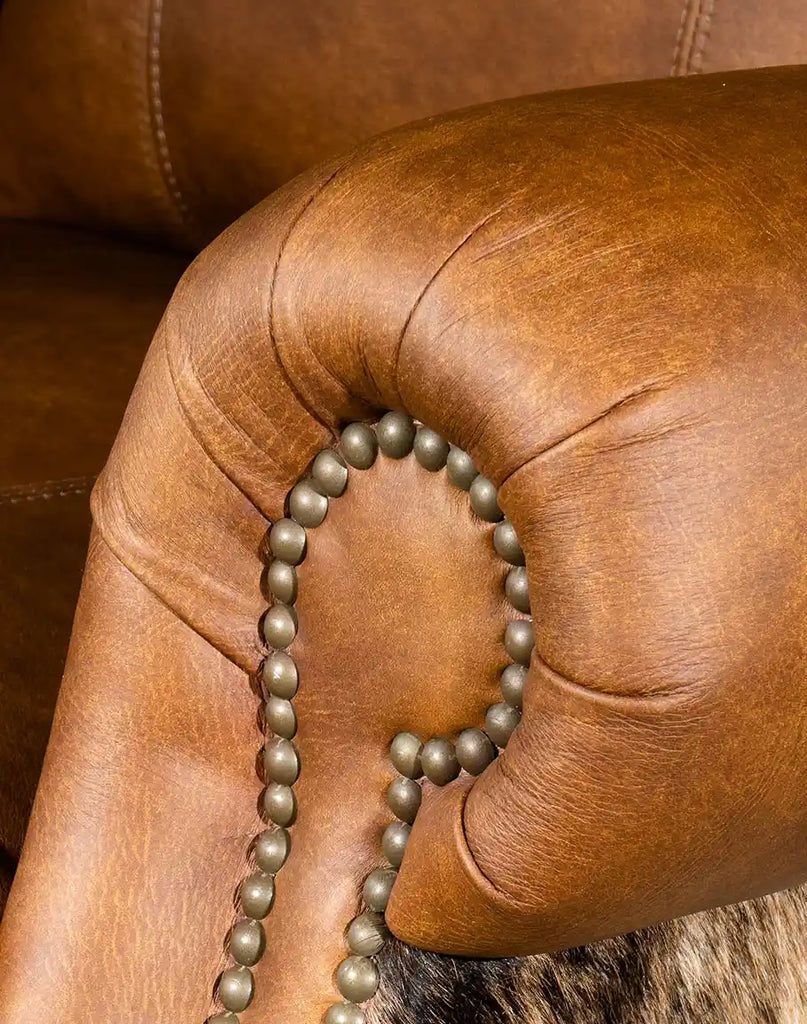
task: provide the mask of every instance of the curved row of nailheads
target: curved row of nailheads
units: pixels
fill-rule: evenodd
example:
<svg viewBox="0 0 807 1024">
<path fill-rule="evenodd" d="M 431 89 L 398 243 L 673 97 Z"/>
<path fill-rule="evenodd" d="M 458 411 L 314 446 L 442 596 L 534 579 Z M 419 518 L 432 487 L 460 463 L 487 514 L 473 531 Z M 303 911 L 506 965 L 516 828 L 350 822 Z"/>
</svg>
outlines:
<svg viewBox="0 0 807 1024">
<path fill-rule="evenodd" d="M 297 634 L 297 567 L 307 554 L 307 530 L 318 527 L 326 517 L 330 500 L 345 493 L 350 467 L 364 471 L 373 465 L 379 452 L 399 460 L 413 451 L 420 465 L 433 473 L 445 468 L 453 484 L 469 492 L 471 508 L 482 520 L 497 524 L 492 534 L 495 551 L 511 566 L 505 582 L 505 594 L 515 609 L 527 615 L 530 611 L 524 555 L 513 528 L 500 509 L 494 485 L 478 473 L 469 455 L 401 412 L 391 412 L 382 417 L 375 430 L 364 423 L 349 423 L 340 437 L 341 454 L 326 448 L 315 457 L 309 478 L 302 479 L 289 493 L 288 516 L 270 528 L 268 539 L 272 559 L 265 578 L 274 602 L 262 620 L 263 638 L 271 652 L 262 664 L 260 682 L 264 698 L 264 721 L 275 737 L 264 745 L 263 762 L 266 785 L 263 796 L 263 813 L 275 826 L 257 836 L 252 852 L 257 870 L 246 878 L 238 891 L 242 916 L 231 929 L 228 950 L 236 965 L 223 971 L 215 991 L 224 1011 L 208 1018 L 208 1024 L 238 1024 L 237 1013 L 249 1007 L 254 995 L 253 968 L 265 952 L 265 934 L 261 922 L 270 912 L 274 901 L 275 877 L 289 856 L 297 806 L 293 788 L 301 769 L 300 754 L 293 741 L 298 725 L 293 703 L 299 683 L 296 665 L 287 650 Z M 412 733 L 400 733 L 391 740 L 390 757 L 398 776 L 387 789 L 387 803 L 396 819 L 384 831 L 381 846 L 389 866 L 373 870 L 361 890 L 365 909 L 347 926 L 348 955 L 336 969 L 336 986 L 344 1000 L 329 1007 L 324 1024 L 367 1024 L 361 1005 L 375 995 L 381 979 L 374 958 L 380 952 L 388 935 L 383 917 L 421 801 L 420 777 L 442 786 L 458 777 L 461 770 L 478 776 L 506 744 L 520 719 L 523 687 L 534 642 L 531 619 L 515 619 L 505 627 L 504 647 L 512 662 L 501 672 L 502 701 L 488 708 L 484 729 L 467 728 L 453 742 L 445 737 L 434 737 L 424 743 Z"/>
</svg>

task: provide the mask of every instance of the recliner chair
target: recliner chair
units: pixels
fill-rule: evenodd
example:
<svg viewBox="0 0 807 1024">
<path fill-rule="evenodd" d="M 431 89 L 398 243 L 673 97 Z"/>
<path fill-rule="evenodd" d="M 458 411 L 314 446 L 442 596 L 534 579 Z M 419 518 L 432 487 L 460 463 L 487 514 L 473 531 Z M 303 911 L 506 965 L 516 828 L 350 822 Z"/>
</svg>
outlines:
<svg viewBox="0 0 807 1024">
<path fill-rule="evenodd" d="M 799 1020 L 803 1013 L 804 894 L 761 895 L 802 883 L 806 872 L 800 746 L 805 654 L 804 449 L 804 72 L 796 68 L 614 86 L 500 102 L 401 128 L 305 172 L 228 230 L 188 269 L 159 329 L 92 504 L 96 526 L 39 795 L 1 932 L 0 1020 L 264 1020 L 341 1022 L 430 1020 Z M 274 159 L 291 173 L 307 161 L 312 119 L 289 118 L 285 153 L 235 161 L 218 145 L 192 166 L 182 146 L 225 135 L 243 152 L 261 135 L 256 119 L 224 116 L 232 97 L 251 82 L 248 62 L 195 67 L 193 44 L 259 46 L 253 18 L 205 21 L 206 10 L 150 8 L 131 33 L 148 59 L 137 127 L 120 115 L 132 72 L 112 45 L 121 10 L 78 23 L 68 2 L 49 20 L 7 0 L 0 49 L 17 44 L 4 66 L 7 213 L 72 220 L 178 240 L 208 234 L 257 181 L 268 192 Z M 559 55 L 575 30 L 578 80 L 661 74 L 672 41 L 676 71 L 750 62 L 762 51 L 732 50 L 757 12 L 745 5 L 721 12 L 692 6 L 667 40 L 674 5 L 624 7 L 586 29 L 570 9 L 546 48 Z M 480 23 L 435 19 L 435 53 L 521 58 L 526 13 L 479 10 Z M 99 140 L 98 164 L 65 118 L 32 125 L 25 105 L 80 96 L 85 140 Z M 798 25 L 769 8 L 757 35 L 798 47 Z M 536 70 L 527 59 L 467 81 L 472 95 Z M 378 34 L 403 32 L 389 8 L 363 23 L 378 54 Z M 54 67 L 46 33 L 63 38 L 70 22 L 73 65 Z M 321 6 L 306 31 L 334 61 L 336 30 L 322 31 Z M 636 933 L 635 929 L 752 896 L 762 899 Z M 140 166 L 145 94 L 155 142 L 152 160 Z M 357 134 L 390 109 L 358 103 Z M 427 16 L 411 6 L 402 22 L 425 42 Z M 171 143 L 169 111 L 186 112 L 188 134 Z M 102 93 L 98 68 L 115 71 Z"/>
</svg>

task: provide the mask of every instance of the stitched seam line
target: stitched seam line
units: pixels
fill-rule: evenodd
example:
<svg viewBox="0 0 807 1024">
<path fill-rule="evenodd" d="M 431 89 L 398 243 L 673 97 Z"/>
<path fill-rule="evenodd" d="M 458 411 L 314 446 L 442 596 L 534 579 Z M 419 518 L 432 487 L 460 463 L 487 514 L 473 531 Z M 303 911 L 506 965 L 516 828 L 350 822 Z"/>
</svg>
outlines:
<svg viewBox="0 0 807 1024">
<path fill-rule="evenodd" d="M 96 476 L 88 476 L 45 481 L 39 484 L 25 485 L 9 488 L 0 492 L 0 504 L 14 504 L 87 493 L 92 489 Z"/>
<path fill-rule="evenodd" d="M 151 0 L 148 46 L 148 65 L 147 69 L 149 106 L 152 141 L 157 153 L 159 170 L 169 198 L 177 215 L 181 226 L 191 235 L 193 220 L 188 206 L 179 187 L 170 154 L 165 127 L 161 87 L 161 35 L 163 15 L 163 0 Z"/>
<path fill-rule="evenodd" d="M 671 76 L 681 75 L 680 69 L 681 53 L 684 43 L 684 34 L 689 17 L 689 12 L 692 5 L 692 0 L 684 0 L 684 5 L 681 11 L 681 18 L 678 27 L 678 33 L 675 38 L 675 47 L 673 51 L 673 61 L 670 71 Z"/>
<path fill-rule="evenodd" d="M 694 49 L 688 70 L 694 73 L 701 73 L 703 66 L 703 59 L 710 37 L 717 0 L 701 0 L 701 7 L 695 32 L 694 43 Z"/>
</svg>

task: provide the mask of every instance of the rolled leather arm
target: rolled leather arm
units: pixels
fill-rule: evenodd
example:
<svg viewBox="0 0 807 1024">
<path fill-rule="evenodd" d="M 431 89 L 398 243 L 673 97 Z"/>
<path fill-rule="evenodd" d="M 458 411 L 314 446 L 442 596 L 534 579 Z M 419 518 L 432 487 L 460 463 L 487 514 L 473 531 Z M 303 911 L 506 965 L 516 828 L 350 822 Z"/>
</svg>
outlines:
<svg viewBox="0 0 807 1024">
<path fill-rule="evenodd" d="M 256 553 L 267 520 L 280 518 L 288 489 L 346 421 L 402 408 L 467 451 L 496 486 L 526 553 L 536 640 L 521 723 L 506 750 L 483 775 L 426 794 L 389 907 L 389 925 L 406 941 L 443 952 L 501 957 L 572 946 L 710 906 L 790 886 L 807 878 L 807 806 L 803 794 L 807 580 L 807 354 L 804 323 L 806 72 L 778 69 L 696 79 L 635 84 L 502 102 L 397 130 L 292 183 L 229 229 L 189 270 L 165 316 L 93 503 L 103 565 L 92 566 L 74 641 L 70 694 L 81 691 L 82 661 L 106 643 L 94 620 L 113 620 L 116 594 L 94 583 L 113 555 L 134 594 L 151 592 L 158 627 L 137 639 L 152 653 L 165 640 L 170 653 L 181 630 L 215 649 L 201 671 L 254 670 L 261 658 Z M 22 961 L 50 871 L 69 878 L 43 838 L 54 797 L 72 799 L 68 835 L 92 791 L 50 758 L 34 816 L 33 839 L 3 937 L 6 963 Z M 78 960 L 92 926 L 111 912 L 95 906 L 86 879 L 81 893 L 56 898 L 65 929 L 58 961 L 90 982 L 93 968 Z M 136 910 L 169 928 L 180 912 L 168 897 L 157 908 L 134 892 Z M 146 853 L 117 879 L 131 890 L 155 870 Z M 135 977 L 146 956 L 121 938 L 128 960 L 104 968 Z M 24 1006 L 13 970 L 1 1006 Z M 183 969 L 172 943 L 165 962 L 178 991 Z M 59 710 L 58 735 L 69 732 L 76 696 Z M 119 792 L 102 809 L 107 819 L 127 813 Z M 186 839 L 194 834 L 193 814 L 174 807 Z M 92 763 L 109 757 L 90 737 L 85 755 Z M 204 745 L 196 726 L 188 734 L 198 758 Z M 288 1021 L 324 1007 L 318 996 Z"/>
</svg>

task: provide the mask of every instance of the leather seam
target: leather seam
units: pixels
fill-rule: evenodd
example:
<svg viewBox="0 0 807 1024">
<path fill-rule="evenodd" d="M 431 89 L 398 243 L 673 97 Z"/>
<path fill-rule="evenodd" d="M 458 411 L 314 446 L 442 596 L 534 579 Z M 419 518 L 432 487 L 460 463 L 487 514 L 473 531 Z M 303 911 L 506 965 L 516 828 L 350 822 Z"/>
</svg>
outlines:
<svg viewBox="0 0 807 1024">
<path fill-rule="evenodd" d="M 303 408 L 315 421 L 333 436 L 334 426 L 325 422 L 304 397 L 293 380 L 283 360 L 276 339 L 274 324 L 274 305 L 277 280 L 281 263 L 292 237 L 299 225 L 315 202 L 331 185 L 337 177 L 351 162 L 347 160 L 329 175 L 309 196 L 290 224 L 285 236 L 281 241 L 272 269 L 269 299 L 266 309 L 266 324 L 270 343 L 275 354 L 279 366 L 288 386 Z M 308 343 L 303 339 L 304 344 L 317 363 L 336 384 L 349 394 L 349 390 L 345 386 L 321 361 Z"/>
<path fill-rule="evenodd" d="M 703 69 L 703 61 L 706 49 L 709 44 L 717 0 L 701 0 L 701 5 L 695 31 L 695 49 L 690 62 L 689 70 L 694 73 L 701 73 Z"/>
<path fill-rule="evenodd" d="M 193 229 L 193 217 L 180 188 L 171 157 L 166 134 L 162 94 L 161 69 L 161 53 L 164 0 L 150 0 L 147 48 L 147 86 L 152 143 L 157 154 L 158 169 L 169 201 L 188 239 L 192 241 Z"/>
<path fill-rule="evenodd" d="M 672 66 L 670 72 L 671 76 L 685 76 L 702 73 L 704 57 L 710 38 L 717 0 L 685 0 L 682 12 L 674 50 Z"/>
<path fill-rule="evenodd" d="M 36 484 L 14 486 L 0 491 L 0 505 L 7 504 L 15 504 L 40 500 L 49 500 L 54 498 L 85 494 L 90 492 L 95 481 L 96 475 L 79 477 L 49 480 Z"/>
<path fill-rule="evenodd" d="M 674 77 L 681 75 L 680 64 L 683 48 L 684 35 L 692 6 L 693 0 L 684 0 L 674 47 L 672 62 L 669 74 Z"/>
</svg>

